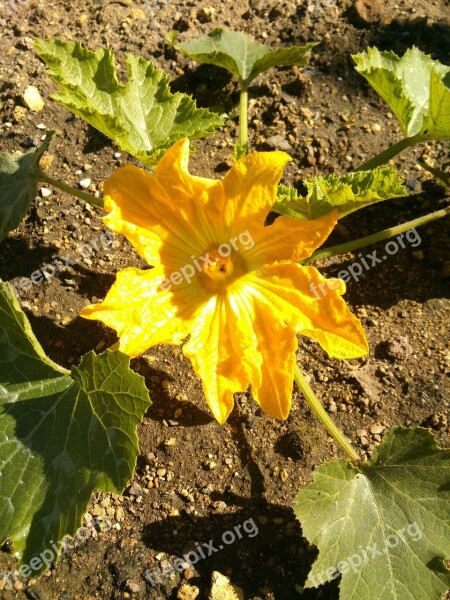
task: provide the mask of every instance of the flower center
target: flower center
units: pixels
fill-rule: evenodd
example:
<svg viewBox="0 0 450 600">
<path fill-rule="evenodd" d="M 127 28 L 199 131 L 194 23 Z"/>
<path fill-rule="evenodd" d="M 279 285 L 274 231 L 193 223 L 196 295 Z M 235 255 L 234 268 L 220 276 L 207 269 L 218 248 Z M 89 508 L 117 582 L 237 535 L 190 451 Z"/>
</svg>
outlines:
<svg viewBox="0 0 450 600">
<path fill-rule="evenodd" d="M 233 264 L 229 256 L 224 256 L 217 251 L 209 252 L 209 261 L 205 263 L 202 267 L 203 272 L 210 278 L 214 281 L 221 281 L 225 280 L 228 276 L 232 274 L 233 270 Z"/>
</svg>

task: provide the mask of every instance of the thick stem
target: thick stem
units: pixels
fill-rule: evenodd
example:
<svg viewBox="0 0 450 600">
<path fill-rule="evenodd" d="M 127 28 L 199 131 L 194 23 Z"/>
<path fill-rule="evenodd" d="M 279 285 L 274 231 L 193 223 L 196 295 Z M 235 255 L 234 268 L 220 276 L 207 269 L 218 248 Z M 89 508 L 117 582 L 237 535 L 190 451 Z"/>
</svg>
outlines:
<svg viewBox="0 0 450 600">
<path fill-rule="evenodd" d="M 103 203 L 102 199 L 96 197 L 88 193 L 81 190 L 76 189 L 71 186 L 60 181 L 52 178 L 40 171 L 39 175 L 40 181 L 44 182 L 62 190 L 63 191 L 93 205 L 103 208 Z"/>
<path fill-rule="evenodd" d="M 315 395 L 311 387 L 305 378 L 300 368 L 296 365 L 294 373 L 294 378 L 297 385 L 312 411 L 317 418 L 337 444 L 349 459 L 355 463 L 360 461 L 360 458 L 349 442 L 331 419 L 327 413 L 319 400 Z"/>
<path fill-rule="evenodd" d="M 374 234 L 346 243 L 317 250 L 304 262 L 309 263 L 319 259 L 327 258 L 342 254 L 368 246 L 375 243 L 398 235 L 416 227 L 421 226 L 450 214 L 450 207 L 434 212 L 391 228 L 386 229 Z"/>
<path fill-rule="evenodd" d="M 445 185 L 445 186 L 450 187 L 450 174 L 438 169 L 431 166 L 423 160 L 417 160 L 417 163 L 424 169 L 428 171 L 433 174 L 436 178 L 440 179 Z"/>
<path fill-rule="evenodd" d="M 409 147 L 423 141 L 423 137 L 419 135 L 415 135 L 401 140 L 366 162 L 356 169 L 356 171 L 361 171 L 373 169 L 388 162 L 392 158 Z"/>
<path fill-rule="evenodd" d="M 246 154 L 248 153 L 248 89 L 242 86 L 241 88 L 240 97 L 239 125 L 239 145 L 244 149 Z"/>
</svg>

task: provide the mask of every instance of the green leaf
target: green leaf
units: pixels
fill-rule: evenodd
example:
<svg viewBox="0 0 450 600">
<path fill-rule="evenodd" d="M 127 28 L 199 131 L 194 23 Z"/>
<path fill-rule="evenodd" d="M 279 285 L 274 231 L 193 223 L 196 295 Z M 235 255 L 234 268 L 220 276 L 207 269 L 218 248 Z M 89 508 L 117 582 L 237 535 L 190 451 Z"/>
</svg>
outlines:
<svg viewBox="0 0 450 600">
<path fill-rule="evenodd" d="M 245 157 L 247 153 L 247 148 L 237 143 L 234 147 L 234 151 L 233 160 L 237 161 Z"/>
<path fill-rule="evenodd" d="M 126 63 L 128 76 L 127 84 L 121 84 L 118 79 L 113 54 L 109 49 L 101 48 L 94 52 L 84 48 L 79 42 L 67 42 L 55 40 L 37 40 L 35 44 L 39 56 L 49 67 L 47 74 L 62 88 L 52 98 L 110 138 L 125 151 L 136 157 L 147 166 L 153 167 L 163 152 L 177 141 L 185 137 L 192 139 L 203 137 L 212 133 L 223 124 L 224 118 L 203 109 L 198 109 L 190 96 L 180 93 L 172 94 L 169 89 L 169 79 L 163 72 L 159 71 L 149 62 L 132 54 L 128 54 Z"/>
<path fill-rule="evenodd" d="M 55 364 L 45 354 L 32 332 L 28 321 L 19 306 L 10 286 L 0 282 L 0 543 L 11 538 L 22 565 L 29 565 L 34 557 L 45 557 L 50 564 L 56 559 L 64 536 L 75 534 L 86 511 L 93 489 L 121 493 L 132 476 L 139 450 L 136 428 L 149 404 L 149 399 L 143 378 L 129 370 L 129 358 L 120 352 L 107 351 L 99 356 L 91 352 L 83 357 L 79 367 L 73 367 L 71 373 Z M 38 559 L 26 576 L 36 575 L 49 567 Z"/>
<path fill-rule="evenodd" d="M 380 52 L 377 48 L 370 48 L 365 52 L 353 55 L 357 71 L 363 75 L 371 85 L 388 104 L 400 123 L 405 136 L 410 137 L 418 135 L 426 139 L 450 139 L 450 68 L 413 47 L 407 50 L 401 58 L 391 51 Z"/>
<path fill-rule="evenodd" d="M 174 30 L 170 30 L 167 34 L 165 39 L 165 43 L 170 46 L 172 46 L 174 45 L 176 40 L 178 37 L 178 31 Z"/>
<path fill-rule="evenodd" d="M 243 88 L 248 88 L 252 80 L 256 78 L 260 73 L 274 66 L 305 66 L 309 61 L 312 49 L 317 43 L 309 43 L 303 46 L 296 46 L 288 48 L 273 50 L 249 37 L 242 32 L 235 32 L 217 28 L 212 31 L 206 36 L 174 45 L 176 48 L 198 62 L 212 64 L 227 69 L 237 78 Z"/>
<path fill-rule="evenodd" d="M 39 161 L 49 145 L 56 132 L 49 131 L 40 147 L 23 154 L 18 153 L 12 154 L 0 153 L 0 243 L 8 233 L 16 228 L 27 213 L 30 205 L 38 193 L 37 184 L 40 179 Z"/>
<path fill-rule="evenodd" d="M 312 483 L 298 493 L 294 506 L 295 514 L 301 522 L 304 536 L 319 548 L 320 553 L 309 574 L 305 587 L 315 587 L 342 574 L 340 585 L 340 600 L 353 600 L 357 598 L 375 600 L 439 600 L 450 584 L 450 574 L 442 561 L 450 555 L 449 501 L 450 497 L 450 450 L 439 448 L 430 432 L 421 428 L 412 429 L 396 428 L 387 434 L 369 462 L 356 467 L 342 459 L 320 466 L 314 473 Z"/>
<path fill-rule="evenodd" d="M 320 176 L 304 180 L 303 182 L 307 189 L 307 194 L 302 196 L 293 188 L 282 185 L 278 187 L 277 202 L 273 205 L 272 210 L 284 215 L 300 219 L 315 219 L 327 214 L 336 208 L 339 210 L 340 218 L 368 205 L 391 198 L 407 196 L 408 193 L 396 170 L 386 166 L 382 166 L 372 170 L 354 172 L 340 176 L 331 175 L 324 177 Z"/>
</svg>

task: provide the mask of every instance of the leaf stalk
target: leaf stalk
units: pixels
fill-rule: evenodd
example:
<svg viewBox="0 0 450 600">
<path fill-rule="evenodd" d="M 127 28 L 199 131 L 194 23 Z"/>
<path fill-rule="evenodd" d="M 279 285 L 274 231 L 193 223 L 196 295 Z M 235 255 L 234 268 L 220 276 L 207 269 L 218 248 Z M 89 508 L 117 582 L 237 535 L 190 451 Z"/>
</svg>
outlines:
<svg viewBox="0 0 450 600">
<path fill-rule="evenodd" d="M 351 251 L 359 249 L 398 235 L 416 227 L 422 226 L 450 214 L 450 207 L 445 208 L 404 223 L 390 228 L 385 229 L 374 234 L 345 243 L 317 250 L 303 263 L 309 263 L 319 259 L 329 258 L 338 255 L 345 254 Z"/>
<path fill-rule="evenodd" d="M 52 178 L 45 174 L 44 172 L 40 171 L 39 176 L 39 180 L 55 187 L 84 201 L 97 206 L 103 209 L 103 201 L 101 198 L 97 198 L 91 194 L 88 193 L 73 187 L 58 180 Z"/>
<path fill-rule="evenodd" d="M 241 83 L 240 101 L 239 120 L 239 145 L 245 150 L 245 154 L 247 154 L 249 149 L 248 138 L 248 89 Z"/>
<path fill-rule="evenodd" d="M 354 463 L 360 462 L 360 458 L 347 439 L 328 415 L 320 401 L 315 394 L 299 367 L 296 364 L 294 372 L 294 379 L 298 387 L 312 411 L 317 418 L 347 457 Z"/>
<path fill-rule="evenodd" d="M 426 139 L 421 135 L 417 134 L 417 135 L 402 139 L 374 157 L 370 159 L 357 168 L 356 171 L 361 171 L 373 169 L 386 163 L 392 158 L 409 147 L 414 145 Z"/>
</svg>

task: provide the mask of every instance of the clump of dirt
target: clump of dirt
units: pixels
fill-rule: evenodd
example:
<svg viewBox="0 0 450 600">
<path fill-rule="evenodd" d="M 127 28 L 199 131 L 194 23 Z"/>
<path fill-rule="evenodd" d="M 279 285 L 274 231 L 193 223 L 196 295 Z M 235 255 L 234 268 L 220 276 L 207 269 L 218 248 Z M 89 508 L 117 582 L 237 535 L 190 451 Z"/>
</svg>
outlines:
<svg viewBox="0 0 450 600">
<path fill-rule="evenodd" d="M 1 150 L 26 150 L 40 143 L 44 126 L 59 133 L 49 152 L 48 173 L 77 187 L 81 179 L 90 179 L 89 191 L 100 193 L 102 181 L 121 165 L 133 161 L 107 139 L 49 99 L 53 86 L 32 49 L 33 36 L 77 39 L 92 49 L 107 44 L 115 53 L 123 76 L 125 52 L 140 54 L 170 74 L 173 89 L 191 93 L 200 106 L 221 106 L 231 117 L 222 133 L 197 143 L 190 168 L 201 176 L 219 177 L 230 166 L 236 135 L 237 88 L 225 72 L 212 66 L 198 66 L 163 43 L 166 33 L 174 28 L 184 40 L 220 26 L 242 30 L 272 47 L 320 41 L 308 68 L 275 69 L 259 77 L 251 88 L 251 144 L 254 149 L 284 148 L 294 157 L 286 171 L 285 183 L 300 185 L 304 176 L 347 172 L 400 138 L 400 129 L 387 107 L 354 70 L 350 55 L 372 45 L 401 54 L 414 44 L 444 63 L 449 57 L 449 23 L 445 0 L 384 2 L 382 12 L 371 10 L 368 18 L 349 1 L 245 0 L 241 3 L 147 0 L 64 2 L 60 0 L 9 2 L 10 13 L 0 1 L 0 36 L 2 43 L 0 102 Z M 95 598 L 196 598 L 208 598 L 212 571 L 218 571 L 242 588 L 246 600 L 338 599 L 337 582 L 316 590 L 303 590 L 302 585 L 318 551 L 306 542 L 290 508 L 298 488 L 310 481 L 313 467 L 339 454 L 296 392 L 291 416 L 283 423 L 264 415 L 247 394 L 241 394 L 227 424 L 221 427 L 211 418 L 196 376 L 178 348 L 156 347 L 132 362 L 135 369 L 145 377 L 153 403 L 139 429 L 141 453 L 133 480 L 124 496 L 96 494 L 86 516 L 87 539 L 78 540 L 41 579 L 17 584 L 15 591 L 0 590 L 1 598 L 80 600 Z M 368 455 L 393 424 L 430 427 L 441 443 L 448 443 L 448 282 L 446 222 L 440 219 L 419 230 L 417 239 L 348 283 L 346 299 L 367 330 L 371 355 L 355 361 L 330 360 L 315 342 L 301 338 L 298 359 L 319 397 L 361 454 Z M 143 265 L 126 240 L 118 237 L 88 254 L 80 249 L 105 233 L 99 210 L 54 190 L 37 197 L 25 222 L 0 245 L 0 278 L 16 284 L 21 302 L 44 349 L 57 363 L 70 368 L 90 349 L 103 350 L 115 341 L 113 332 L 76 316 L 83 306 L 104 296 L 122 267 Z M 448 195 L 415 162 L 420 156 L 440 167 L 447 159 L 443 143 L 435 142 L 412 149 L 395 161 L 412 194 L 407 198 L 366 209 L 343 219 L 329 243 L 348 241 L 435 210 L 448 201 Z M 69 256 L 74 263 L 41 284 L 22 290 L 19 281 L 61 256 Z M 181 571 L 169 569 L 175 559 L 211 540 L 224 547 Z M 36 85 L 47 103 L 42 112 L 18 110 L 25 87 Z M 366 252 L 320 261 L 317 266 L 330 277 L 364 257 Z M 16 568 L 12 549 L 7 544 L 0 553 L 0 571 Z M 237 536 L 235 527 L 245 524 L 256 534 Z M 227 532 L 235 532 L 236 540 L 227 546 L 221 542 Z M 382 242 L 372 249 L 384 255 Z"/>
</svg>

